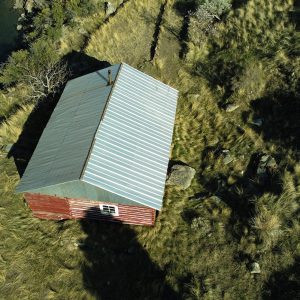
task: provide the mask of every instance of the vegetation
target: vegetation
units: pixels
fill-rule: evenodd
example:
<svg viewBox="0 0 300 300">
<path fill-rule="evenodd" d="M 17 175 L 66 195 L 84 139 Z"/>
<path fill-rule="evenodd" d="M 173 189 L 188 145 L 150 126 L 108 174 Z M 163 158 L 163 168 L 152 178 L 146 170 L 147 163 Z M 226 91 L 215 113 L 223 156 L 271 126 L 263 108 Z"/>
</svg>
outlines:
<svg viewBox="0 0 300 300">
<path fill-rule="evenodd" d="M 28 50 L 22 50 L 12 53 L 7 62 L 8 63 L 3 64 L 0 73 L 0 83 L 4 84 L 4 86 L 10 86 L 16 83 L 22 83 L 30 89 L 30 95 L 27 96 L 29 101 L 32 97 L 34 99 L 40 99 L 56 92 L 65 81 L 67 74 L 67 66 L 60 61 L 55 48 L 48 42 L 42 40 L 38 40 Z"/>
<path fill-rule="evenodd" d="M 6 299 L 26 298 L 35 299 L 261 299 L 299 299 L 300 213 L 299 112 L 300 81 L 299 34 L 297 30 L 297 8 L 292 0 L 209 1 L 152 1 L 130 0 L 119 6 L 120 2 L 113 2 L 118 11 L 106 20 L 103 11 L 81 11 L 87 1 L 64 1 L 80 5 L 73 24 L 68 18 L 67 10 L 54 10 L 49 1 L 39 1 L 48 5 L 34 8 L 25 18 L 35 21 L 45 15 L 52 19 L 51 28 L 63 23 L 62 31 L 57 35 L 45 30 L 25 33 L 30 44 L 28 48 L 12 54 L 1 73 L 1 82 L 5 84 L 0 94 L 0 144 L 16 143 L 11 152 L 0 154 L 0 240 L 0 295 Z M 189 189 L 182 191 L 175 187 L 166 187 L 163 211 L 159 215 L 154 228 L 149 228 L 73 220 L 57 222 L 34 219 L 23 204 L 21 196 L 13 192 L 20 178 L 15 166 L 25 165 L 51 111 L 39 106 L 32 112 L 35 103 L 30 86 L 18 68 L 18 61 L 30 56 L 29 66 L 35 68 L 40 60 L 58 62 L 62 59 L 69 63 L 67 57 L 75 49 L 80 49 L 87 56 L 111 63 L 124 61 L 179 89 L 180 93 L 172 149 L 172 160 L 183 161 L 198 171 Z M 202 24 L 203 9 L 209 9 L 212 4 L 220 5 L 209 20 L 212 31 Z M 258 263 L 262 271 L 256 275 L 252 272 L 253 263 Z M 87 29 L 84 34 L 76 34 L 77 25 Z M 40 50 L 50 41 L 49 52 Z M 233 111 L 227 110 L 229 104 L 237 108 Z M 75 68 L 72 77 L 81 73 Z M 150 54 L 155 41 L 155 53 Z M 207 195 L 202 199 L 199 193 Z"/>
</svg>

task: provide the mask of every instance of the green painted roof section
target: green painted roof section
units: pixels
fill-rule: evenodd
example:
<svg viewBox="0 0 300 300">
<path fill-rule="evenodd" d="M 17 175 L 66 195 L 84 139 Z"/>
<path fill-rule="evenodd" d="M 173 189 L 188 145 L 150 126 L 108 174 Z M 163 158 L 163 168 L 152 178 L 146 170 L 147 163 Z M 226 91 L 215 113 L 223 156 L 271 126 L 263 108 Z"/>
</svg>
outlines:
<svg viewBox="0 0 300 300">
<path fill-rule="evenodd" d="M 32 191 L 42 187 L 51 186 L 79 179 L 83 169 L 91 147 L 96 132 L 112 88 L 112 85 L 107 86 L 108 80 L 108 70 L 111 70 L 112 81 L 116 78 L 120 65 L 118 64 L 105 69 L 94 72 L 84 76 L 79 77 L 68 82 L 58 103 L 51 116 L 50 120 L 45 128 L 36 148 L 21 180 L 16 190 L 18 192 Z"/>
</svg>

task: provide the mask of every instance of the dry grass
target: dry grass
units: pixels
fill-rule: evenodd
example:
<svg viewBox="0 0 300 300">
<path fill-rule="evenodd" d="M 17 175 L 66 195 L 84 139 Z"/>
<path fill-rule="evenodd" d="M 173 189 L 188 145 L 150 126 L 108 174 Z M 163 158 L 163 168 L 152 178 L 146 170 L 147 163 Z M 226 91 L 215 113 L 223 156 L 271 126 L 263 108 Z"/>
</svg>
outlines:
<svg viewBox="0 0 300 300">
<path fill-rule="evenodd" d="M 78 221 L 55 222 L 33 219 L 22 203 L 22 197 L 14 194 L 14 189 L 19 179 L 12 160 L 0 159 L 0 213 L 0 239 L 3 245 L 0 255 L 0 293 L 7 299 L 25 298 L 40 299 L 107 299 L 106 290 L 118 295 L 116 287 L 110 289 L 108 281 L 115 282 L 125 288 L 120 292 L 125 299 L 176 299 L 164 296 L 162 291 L 166 283 L 180 299 L 262 299 L 268 281 L 272 273 L 279 272 L 293 264 L 296 256 L 300 255 L 299 218 L 300 167 L 297 161 L 297 150 L 290 148 L 286 149 L 271 140 L 250 124 L 253 114 L 251 103 L 258 98 L 265 97 L 286 84 L 278 65 L 290 66 L 298 75 L 296 59 L 292 60 L 287 53 L 292 44 L 286 38 L 286 44 L 280 42 L 293 28 L 286 16 L 292 2 L 248 0 L 246 4 L 231 12 L 219 26 L 216 36 L 207 38 L 200 46 L 189 40 L 186 60 L 179 59 L 181 44 L 177 37 L 181 29 L 183 19 L 174 10 L 173 1 L 168 1 L 163 19 L 156 55 L 153 62 L 148 62 L 156 18 L 162 1 L 143 1 L 133 0 L 126 3 L 118 14 L 92 34 L 85 53 L 111 63 L 127 62 L 181 90 L 174 132 L 172 159 L 183 161 L 196 169 L 197 173 L 190 188 L 184 191 L 167 186 L 163 211 L 159 214 L 155 227 L 150 228 L 97 224 L 91 225 L 88 230 Z M 255 178 L 247 174 L 247 166 L 255 152 L 266 152 L 275 156 L 279 166 L 277 176 L 267 188 L 257 183 Z M 24 122 L 32 107 L 24 106 L 0 125 L 0 134 L 6 141 L 15 142 L 22 129 Z M 216 82 L 203 74 L 195 75 L 193 67 L 200 60 L 213 75 L 227 76 L 229 82 Z M 232 62 L 241 66 L 237 73 L 228 77 L 228 64 L 222 68 L 214 65 L 213 57 Z M 216 155 L 218 147 L 229 150 L 234 160 L 228 164 L 224 164 L 224 157 Z M 263 269 L 259 279 L 249 272 L 249 266 L 255 259 Z M 241 106 L 235 111 L 227 114 L 221 106 L 228 101 L 238 102 Z M 193 195 L 208 190 L 213 194 L 203 201 L 189 200 Z M 145 254 L 147 258 L 139 270 L 137 279 L 130 271 Z M 251 59 L 239 59 L 239 53 L 249 51 L 258 51 L 259 57 L 251 55 Z M 164 273 L 162 277 L 154 276 L 150 264 Z M 125 254 L 130 247 L 138 249 L 132 257 Z M 141 293 L 126 298 L 132 287 Z M 272 60 L 261 55 L 263 51 L 274 54 Z M 248 201 L 253 206 L 249 215 L 245 217 Z M 278 192 L 278 182 L 281 186 Z"/>
<path fill-rule="evenodd" d="M 2 139 L 4 144 L 5 143 L 15 143 L 17 140 L 22 131 L 24 123 L 25 123 L 28 117 L 34 106 L 35 105 L 29 104 L 28 105 L 24 105 L 20 107 L 17 111 L 6 120 L 0 124 L 0 136 Z"/>
<path fill-rule="evenodd" d="M 126 3 L 122 9 L 117 18 L 113 18 L 107 23 L 100 27 L 100 29 L 91 36 L 89 43 L 86 49 L 87 54 L 96 58 L 101 61 L 105 60 L 113 64 L 115 63 L 124 62 L 128 63 L 134 66 L 138 66 L 146 61 L 150 59 L 150 49 L 155 27 L 156 18 L 159 12 L 161 1 L 153 1 L 147 0 L 143 1 L 133 0 Z"/>
</svg>

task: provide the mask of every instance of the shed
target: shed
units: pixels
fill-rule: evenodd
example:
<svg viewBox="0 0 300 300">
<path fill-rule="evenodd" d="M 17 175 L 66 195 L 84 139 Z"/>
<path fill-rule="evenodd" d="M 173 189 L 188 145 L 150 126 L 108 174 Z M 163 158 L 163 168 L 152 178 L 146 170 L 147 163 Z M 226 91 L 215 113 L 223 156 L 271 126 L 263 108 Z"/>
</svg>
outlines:
<svg viewBox="0 0 300 300">
<path fill-rule="evenodd" d="M 166 175 L 168 166 L 178 94 L 177 90 L 124 63 L 122 63 L 70 80 L 67 84 L 46 126 L 17 188 L 17 192 L 24 192 L 24 196 L 35 217 L 46 219 L 90 218 L 130 224 L 154 225 L 156 212 L 162 208 Z"/>
</svg>

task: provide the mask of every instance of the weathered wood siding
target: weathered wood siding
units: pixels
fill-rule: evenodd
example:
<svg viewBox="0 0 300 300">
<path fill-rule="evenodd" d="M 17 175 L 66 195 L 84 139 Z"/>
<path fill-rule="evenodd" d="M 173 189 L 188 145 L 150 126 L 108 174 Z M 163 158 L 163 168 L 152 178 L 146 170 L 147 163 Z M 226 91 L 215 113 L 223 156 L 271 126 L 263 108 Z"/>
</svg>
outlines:
<svg viewBox="0 0 300 300">
<path fill-rule="evenodd" d="M 138 225 L 154 225 L 155 219 L 155 210 L 151 208 L 147 207 L 126 205 L 114 203 L 91 201 L 86 199 L 72 198 L 59 198 L 61 197 L 47 195 L 30 193 L 25 193 L 24 195 L 27 202 L 32 211 L 34 216 L 43 219 L 51 219 L 55 220 L 70 219 L 81 219 L 85 218 L 92 219 Z M 100 204 L 113 205 L 118 206 L 119 216 L 108 216 L 101 214 L 99 206 Z"/>
</svg>

